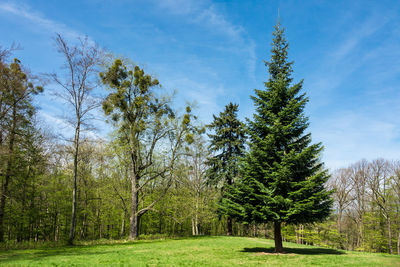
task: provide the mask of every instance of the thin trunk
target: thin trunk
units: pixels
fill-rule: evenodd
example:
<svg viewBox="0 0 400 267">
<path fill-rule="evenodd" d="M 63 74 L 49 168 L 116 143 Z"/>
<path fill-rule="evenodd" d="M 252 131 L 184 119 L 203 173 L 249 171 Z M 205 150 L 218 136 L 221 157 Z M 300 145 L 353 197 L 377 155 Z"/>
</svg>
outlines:
<svg viewBox="0 0 400 267">
<path fill-rule="evenodd" d="M 120 236 L 123 237 L 125 234 L 125 216 L 126 218 L 125 214 L 125 210 L 123 213 L 122 219 L 121 230 Z"/>
<path fill-rule="evenodd" d="M 86 237 L 86 225 L 87 215 L 86 212 L 83 216 L 82 222 L 81 237 L 83 239 L 87 238 Z"/>
<path fill-rule="evenodd" d="M 159 227 L 158 225 L 159 231 L 158 231 L 160 235 L 162 232 L 162 226 L 163 222 L 162 219 L 162 215 L 163 214 L 159 213 Z"/>
<path fill-rule="evenodd" d="M 29 207 L 30 213 L 31 213 L 29 221 L 29 241 L 32 237 L 33 239 L 33 234 L 34 224 L 37 219 L 37 217 L 32 215 L 35 207 L 35 196 L 36 190 L 35 183 L 32 183 L 32 188 L 31 201 Z"/>
<path fill-rule="evenodd" d="M 130 230 L 129 239 L 134 240 L 138 238 L 139 232 L 139 227 L 138 206 L 138 182 L 136 174 L 133 169 L 132 173 L 131 184 L 132 187 L 131 192 L 131 205 L 130 226 Z"/>
<path fill-rule="evenodd" d="M 281 230 L 281 222 L 274 221 L 274 233 L 275 249 L 275 253 L 282 253 L 283 251 L 282 239 Z"/>
<path fill-rule="evenodd" d="M 392 242 L 391 227 L 391 221 L 388 213 L 387 217 L 388 231 L 388 242 L 389 250 L 389 254 L 393 254 L 392 246 Z"/>
<path fill-rule="evenodd" d="M 77 206 L 77 175 L 78 161 L 79 145 L 80 123 L 79 119 L 78 118 L 77 124 L 76 131 L 75 129 L 74 148 L 74 160 L 73 181 L 73 194 L 71 222 L 68 244 L 72 245 L 75 237 L 76 220 Z"/>
<path fill-rule="evenodd" d="M 199 199 L 197 196 L 196 201 L 196 206 L 195 221 L 195 231 L 196 235 L 199 235 L 198 222 L 199 205 Z"/>
<path fill-rule="evenodd" d="M 398 230 L 398 234 L 397 249 L 397 254 L 400 255 L 400 227 Z"/>
<path fill-rule="evenodd" d="M 54 220 L 53 231 L 53 240 L 56 241 L 57 241 L 57 228 L 58 214 L 59 213 L 55 212 Z"/>
<path fill-rule="evenodd" d="M 195 218 L 195 231 L 196 235 L 199 235 L 199 228 L 198 225 L 199 227 L 198 220 L 198 216 L 196 213 Z"/>
<path fill-rule="evenodd" d="M 306 243 L 304 241 L 304 231 L 305 233 L 304 228 L 304 226 L 305 225 L 301 224 L 301 231 L 302 229 L 301 234 L 301 244 L 302 244 Z"/>
<path fill-rule="evenodd" d="M 1 191 L 0 204 L 0 242 L 4 242 L 4 217 L 5 211 L 6 197 L 8 193 L 8 187 L 11 176 L 12 169 L 12 165 L 14 149 L 15 134 L 16 126 L 16 106 L 14 103 L 13 108 L 13 115 L 12 128 L 10 132 L 10 135 L 8 151 L 8 157 L 6 173 L 5 175 L 4 182 L 2 185 Z"/>
<path fill-rule="evenodd" d="M 227 221 L 227 234 L 228 236 L 232 236 L 232 218 L 228 216 Z M 229 178 L 227 182 L 228 182 L 228 185 L 232 185 L 233 184 L 233 180 Z M 231 150 L 231 147 L 230 148 Z"/>
<path fill-rule="evenodd" d="M 191 219 L 192 225 L 192 235 L 195 236 L 196 235 L 195 226 L 194 218 L 192 216 L 192 221 Z"/>
</svg>

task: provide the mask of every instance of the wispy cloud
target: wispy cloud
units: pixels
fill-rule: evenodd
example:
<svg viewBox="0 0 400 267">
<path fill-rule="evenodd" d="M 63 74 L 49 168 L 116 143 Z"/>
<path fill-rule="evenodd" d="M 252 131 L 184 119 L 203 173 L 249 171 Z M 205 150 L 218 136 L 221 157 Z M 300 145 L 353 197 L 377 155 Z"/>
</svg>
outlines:
<svg viewBox="0 0 400 267">
<path fill-rule="evenodd" d="M 337 42 L 333 43 L 326 49 L 319 51 L 323 56 L 314 62 L 317 68 L 308 74 L 305 80 L 307 89 L 310 90 L 317 101 L 312 101 L 312 105 L 316 108 L 322 107 L 333 100 L 331 96 L 335 91 L 342 86 L 344 82 L 369 61 L 381 53 L 382 51 L 375 51 L 371 49 L 363 50 L 364 44 L 389 22 L 388 18 L 382 19 L 378 16 L 373 16 L 364 21 L 348 24 L 352 26 L 340 36 L 337 37 Z"/>
<path fill-rule="evenodd" d="M 207 38 L 214 37 L 224 41 L 220 43 L 213 42 L 207 49 L 212 49 L 219 53 L 230 54 L 237 58 L 246 69 L 248 78 L 253 81 L 256 80 L 255 75 L 257 58 L 256 55 L 256 42 L 252 39 L 241 25 L 236 24 L 226 15 L 220 10 L 218 5 L 210 1 L 184 0 L 169 0 L 155 1 L 156 7 L 166 15 L 179 17 L 182 23 L 195 26 L 201 29 L 205 29 L 209 35 Z M 179 71 L 165 75 L 169 77 L 169 85 L 178 89 L 180 97 L 197 104 L 197 111 L 201 120 L 207 122 L 212 121 L 212 114 L 218 114 L 222 109 L 220 103 L 226 104 L 226 97 L 229 93 L 224 87 L 224 83 L 218 75 L 223 75 L 213 66 L 209 66 L 210 62 L 192 55 L 186 64 L 191 66 L 196 70 L 195 74 L 189 73 L 185 70 Z M 230 97 L 234 99 L 236 97 L 234 93 Z M 162 69 L 169 69 L 165 65 Z M 208 76 L 208 80 L 203 78 Z"/>
<path fill-rule="evenodd" d="M 60 133 L 61 134 L 60 138 L 67 140 L 73 140 L 74 128 L 67 120 L 50 114 L 47 112 L 41 110 L 38 114 L 45 124 L 45 126 L 52 128 L 55 131 Z M 90 139 L 102 139 L 105 137 L 104 136 L 97 134 L 95 131 L 91 130 L 81 130 L 81 137 L 84 138 L 86 137 Z"/>
<path fill-rule="evenodd" d="M 227 94 L 222 84 L 211 84 L 206 81 L 200 82 L 191 78 L 190 78 L 182 73 L 175 73 L 173 78 L 170 75 L 170 79 L 164 84 L 168 87 L 174 88 L 178 90 L 179 94 L 176 99 L 178 106 L 182 105 L 186 101 L 188 101 L 195 106 L 195 112 L 203 122 L 210 122 L 212 119 L 212 114 L 216 114 L 222 110 L 218 103 L 218 98 Z"/>
<path fill-rule="evenodd" d="M 215 31 L 219 31 L 221 33 L 226 35 L 234 40 L 241 40 L 243 37 L 244 30 L 241 26 L 235 25 L 228 21 L 224 16 L 219 13 L 214 5 L 210 5 L 207 9 L 199 10 L 199 13 L 194 17 L 193 21 L 199 24 L 204 25 Z"/>
<path fill-rule="evenodd" d="M 186 15 L 190 14 L 199 8 L 199 6 L 201 3 L 200 1 L 180 0 L 155 0 L 154 2 L 162 9 L 166 10 L 170 13 L 178 15 Z"/>
<path fill-rule="evenodd" d="M 382 31 L 391 23 L 390 16 L 383 18 L 379 16 L 369 16 L 367 19 L 348 24 L 353 26 L 336 38 L 338 40 L 322 52 L 331 51 L 319 60 L 318 66 L 313 73 L 306 78 L 306 87 L 310 90 L 312 108 L 314 112 L 312 127 L 313 135 L 317 141 L 322 141 L 325 147 L 324 160 L 330 168 L 344 167 L 355 161 L 363 158 L 370 159 L 381 157 L 392 159 L 398 157 L 400 130 L 400 119 L 393 115 L 399 113 L 400 98 L 388 99 L 388 95 L 393 95 L 394 90 L 391 84 L 387 82 L 388 77 L 396 77 L 399 70 L 393 62 L 400 57 L 394 53 L 399 50 L 400 44 L 393 48 L 393 44 L 397 44 L 398 36 L 383 35 Z"/>
<path fill-rule="evenodd" d="M 397 141 L 400 131 L 399 125 L 400 120 L 394 121 L 385 120 L 382 116 L 375 117 L 371 117 L 371 114 L 365 114 L 355 111 L 347 111 L 325 119 L 325 121 L 317 126 L 312 128 L 314 137 L 316 141 L 322 141 L 325 148 L 323 161 L 327 162 L 329 168 L 333 169 L 346 166 L 355 161 L 364 158 L 370 160 L 379 157 L 391 159 L 397 158 L 400 145 Z"/>
<path fill-rule="evenodd" d="M 210 2 L 191 0 L 155 0 L 155 2 L 158 6 L 160 10 L 166 11 L 174 15 L 186 17 L 185 18 L 187 22 L 209 29 L 212 33 L 221 35 L 229 39 L 224 48 L 227 51 L 234 51 L 241 54 L 246 58 L 244 60 L 247 67 L 248 74 L 251 79 L 255 80 L 256 52 L 256 44 L 254 40 L 250 38 L 245 30 L 241 25 L 237 25 L 233 23 L 224 15 L 219 11 L 216 5 Z"/>
<path fill-rule="evenodd" d="M 45 17 L 45 16 L 34 10 L 28 6 L 20 3 L 16 4 L 9 2 L 0 3 L 0 12 L 2 12 L 14 15 L 26 20 L 31 24 L 35 26 L 50 32 L 53 34 L 54 32 L 61 33 L 66 39 L 75 39 L 84 35 L 72 29 L 71 29 L 64 24 L 55 21 Z"/>
</svg>

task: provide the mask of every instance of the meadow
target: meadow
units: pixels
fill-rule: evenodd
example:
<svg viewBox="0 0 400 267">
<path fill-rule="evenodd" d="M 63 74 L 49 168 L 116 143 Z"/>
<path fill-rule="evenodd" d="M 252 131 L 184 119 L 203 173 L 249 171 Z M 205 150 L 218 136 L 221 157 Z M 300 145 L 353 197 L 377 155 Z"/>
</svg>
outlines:
<svg viewBox="0 0 400 267">
<path fill-rule="evenodd" d="M 218 237 L 205 236 L 201 237 L 173 239 L 127 241 L 119 241 L 96 245 L 84 244 L 73 246 L 65 246 L 33 249 L 9 250 L 0 251 L 0 266 L 300 266 L 400 266 L 400 256 L 396 255 L 347 251 L 288 243 L 284 242 L 285 254 L 274 254 L 273 249 L 273 240 L 257 238 L 216 236 Z"/>
</svg>

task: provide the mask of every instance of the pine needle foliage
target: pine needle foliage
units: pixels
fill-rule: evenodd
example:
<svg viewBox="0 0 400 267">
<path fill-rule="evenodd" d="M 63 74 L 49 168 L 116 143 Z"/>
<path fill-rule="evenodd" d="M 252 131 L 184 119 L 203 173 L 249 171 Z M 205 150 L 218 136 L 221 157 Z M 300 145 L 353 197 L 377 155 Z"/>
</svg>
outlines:
<svg viewBox="0 0 400 267">
<path fill-rule="evenodd" d="M 248 129 L 250 150 L 245 159 L 242 179 L 229 190 L 227 198 L 224 199 L 226 210 L 232 216 L 246 223 L 257 223 L 274 222 L 275 230 L 275 246 L 276 252 L 282 252 L 281 223 L 293 224 L 308 223 L 322 220 L 330 214 L 332 203 L 330 192 L 324 186 L 329 176 L 320 159 L 321 152 L 323 148 L 321 143 L 312 143 L 311 134 L 307 132 L 309 124 L 304 112 L 305 106 L 309 99 L 302 91 L 303 81 L 293 84 L 292 69 L 293 62 L 288 61 L 288 43 L 285 38 L 284 30 L 278 22 L 275 28 L 270 61 L 265 62 L 269 72 L 269 77 L 264 90 L 255 90 L 255 96 L 251 96 L 256 110 L 252 120 L 248 120 Z"/>
</svg>

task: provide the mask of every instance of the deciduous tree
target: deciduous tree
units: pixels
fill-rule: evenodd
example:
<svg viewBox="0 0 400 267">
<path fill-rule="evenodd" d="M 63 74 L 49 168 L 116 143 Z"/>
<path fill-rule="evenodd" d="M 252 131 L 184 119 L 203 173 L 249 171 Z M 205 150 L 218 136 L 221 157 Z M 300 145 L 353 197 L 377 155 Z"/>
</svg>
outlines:
<svg viewBox="0 0 400 267">
<path fill-rule="evenodd" d="M 65 77 L 61 78 L 56 74 L 51 75 L 54 82 L 61 87 L 61 91 L 55 93 L 68 104 L 73 114 L 69 119 L 74 129 L 73 148 L 73 191 L 71 221 L 70 231 L 68 240 L 69 244 L 73 244 L 75 236 L 77 209 L 77 183 L 80 139 L 81 137 L 82 128 L 88 125 L 88 120 L 91 118 L 90 113 L 94 108 L 98 107 L 98 102 L 93 96 L 93 90 L 96 86 L 96 78 L 98 74 L 98 67 L 102 59 L 102 54 L 100 49 L 87 38 L 79 39 L 79 45 L 69 45 L 65 39 L 58 33 L 55 40 L 58 52 L 64 57 L 65 63 L 64 62 Z"/>
<path fill-rule="evenodd" d="M 130 239 L 138 239 L 140 217 L 149 210 L 164 196 L 172 181 L 172 175 L 175 163 L 179 156 L 182 145 L 185 140 L 191 142 L 193 138 L 190 133 L 191 129 L 190 125 L 191 115 L 190 107 L 186 107 L 186 113 L 182 118 L 178 119 L 170 106 L 170 98 L 163 95 L 155 89 L 160 88 L 159 81 L 147 74 L 138 66 L 130 66 L 117 59 L 104 73 L 100 73 L 101 80 L 111 91 L 103 103 L 103 111 L 114 121 L 117 128 L 121 146 L 125 148 L 129 154 L 131 164 L 130 168 L 131 196 L 130 225 Z M 144 205 L 145 186 L 157 179 L 164 184 L 165 191 L 159 192 L 158 197 L 148 204 Z M 143 207 L 139 208 L 141 202 Z"/>
</svg>

